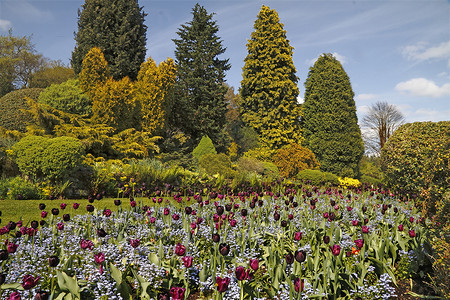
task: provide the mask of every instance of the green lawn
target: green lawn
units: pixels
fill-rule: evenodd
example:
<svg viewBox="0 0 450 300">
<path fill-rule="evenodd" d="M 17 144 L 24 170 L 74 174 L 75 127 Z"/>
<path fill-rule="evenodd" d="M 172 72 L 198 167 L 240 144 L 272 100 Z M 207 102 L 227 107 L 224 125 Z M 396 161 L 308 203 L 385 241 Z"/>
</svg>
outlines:
<svg viewBox="0 0 450 300">
<path fill-rule="evenodd" d="M 50 216 L 52 208 L 59 208 L 61 217 L 63 213 L 68 213 L 72 216 L 78 214 L 86 214 L 86 205 L 90 204 L 87 199 L 69 200 L 65 199 L 63 200 L 0 200 L 0 210 L 2 213 L 0 227 L 5 226 L 10 221 L 18 222 L 21 218 L 25 225 L 30 221 L 34 220 L 41 221 L 41 212 L 39 209 L 39 204 L 43 202 L 46 206 L 45 211 L 49 212 Z M 103 209 L 108 208 L 112 210 L 116 209 L 112 198 L 106 198 L 101 200 L 95 200 L 93 204 L 96 209 Z M 139 198 L 135 201 L 143 201 L 143 204 L 151 206 L 153 203 L 149 198 Z M 123 207 L 130 207 L 129 200 L 125 198 L 126 199 L 121 199 Z M 66 210 L 60 210 L 60 203 L 66 203 L 67 205 Z M 77 210 L 73 210 L 73 203 L 79 203 L 80 205 Z"/>
</svg>

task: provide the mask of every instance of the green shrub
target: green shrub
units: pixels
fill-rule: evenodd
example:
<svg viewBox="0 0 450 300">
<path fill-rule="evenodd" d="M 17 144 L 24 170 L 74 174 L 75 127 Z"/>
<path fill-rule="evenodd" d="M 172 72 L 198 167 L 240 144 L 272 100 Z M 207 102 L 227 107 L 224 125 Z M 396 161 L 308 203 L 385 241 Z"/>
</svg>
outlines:
<svg viewBox="0 0 450 300">
<path fill-rule="evenodd" d="M 450 121 L 436 122 L 419 122 L 406 124 L 400 127 L 389 139 L 383 148 L 381 153 L 382 165 L 385 176 L 385 183 L 389 188 L 400 191 L 409 195 L 414 198 L 418 197 L 416 204 L 421 205 L 424 211 L 434 214 L 435 209 L 437 202 L 442 201 L 443 195 L 449 190 L 450 184 L 450 170 L 449 166 L 450 152 Z"/>
<path fill-rule="evenodd" d="M 84 115 L 90 115 L 92 112 L 92 103 L 86 94 L 83 93 L 79 86 L 79 81 L 76 79 L 70 79 L 60 84 L 53 84 L 40 93 L 39 98 L 39 102 L 53 107 L 57 109 L 68 113 Z"/>
<path fill-rule="evenodd" d="M 84 152 L 82 143 L 77 139 L 69 137 L 59 137 L 51 139 L 39 136 L 26 136 L 12 147 L 14 157 L 20 171 L 24 174 L 35 180 L 41 180 L 48 179 L 52 181 L 62 182 L 72 174 L 75 169 L 81 165 L 82 161 L 82 157 Z"/>
<path fill-rule="evenodd" d="M 7 94 L 0 98 L 0 126 L 1 126 L 9 130 L 16 130 L 22 132 L 26 132 L 26 126 L 33 121 L 32 117 L 24 112 L 22 111 L 30 109 L 27 103 L 26 97 L 36 100 L 43 89 L 37 88 L 31 88 L 27 89 L 22 89 L 11 92 Z"/>
<path fill-rule="evenodd" d="M 16 200 L 35 199 L 41 199 L 41 194 L 39 188 L 30 182 L 25 180 L 20 177 L 8 178 L 10 179 L 0 181 L 0 199 Z"/>
<path fill-rule="evenodd" d="M 382 181 L 380 179 L 366 175 L 362 175 L 360 179 L 360 180 L 362 183 L 366 183 L 370 185 L 376 186 L 382 183 Z"/>
<path fill-rule="evenodd" d="M 236 175 L 236 171 L 233 170 L 231 160 L 227 155 L 222 153 L 218 154 L 211 153 L 202 156 L 199 161 L 199 167 L 204 170 L 207 174 L 212 175 L 219 174 L 227 178 L 231 178 Z"/>
<path fill-rule="evenodd" d="M 271 163 L 272 162 L 261 161 L 253 157 L 241 157 L 237 162 L 237 169 L 239 173 L 255 173 L 264 176 L 268 176 L 273 178 L 278 177 L 279 173 L 278 168 L 275 164 Z"/>
<path fill-rule="evenodd" d="M 197 146 L 193 151 L 192 154 L 198 161 L 200 160 L 202 156 L 209 154 L 217 154 L 217 152 L 213 144 L 211 139 L 207 136 L 203 136 L 201 140 Z"/>
<path fill-rule="evenodd" d="M 334 174 L 327 172 L 322 172 L 318 170 L 308 170 L 308 169 L 302 171 L 298 173 L 297 178 L 298 180 L 302 180 L 304 182 L 308 182 L 313 185 L 317 186 L 326 183 L 333 185 L 339 185 L 339 183 L 338 176 Z"/>
</svg>

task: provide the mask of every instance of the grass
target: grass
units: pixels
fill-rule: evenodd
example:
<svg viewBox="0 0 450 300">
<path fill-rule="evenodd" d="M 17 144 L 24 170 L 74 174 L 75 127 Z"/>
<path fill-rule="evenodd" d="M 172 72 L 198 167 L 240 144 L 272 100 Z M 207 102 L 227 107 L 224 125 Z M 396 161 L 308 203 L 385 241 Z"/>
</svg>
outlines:
<svg viewBox="0 0 450 300">
<path fill-rule="evenodd" d="M 70 200 L 64 199 L 62 200 L 0 200 L 0 210 L 2 213 L 1 217 L 0 227 L 5 226 L 10 220 L 15 222 L 22 220 L 24 225 L 33 220 L 39 221 L 42 219 L 40 214 L 39 205 L 41 203 L 45 203 L 46 207 L 45 211 L 49 212 L 50 216 L 52 208 L 58 208 L 61 215 L 68 212 L 71 216 L 75 215 L 86 214 L 86 205 L 90 204 L 87 199 Z M 102 210 L 108 208 L 112 210 L 117 209 L 113 202 L 114 198 L 106 198 L 101 200 L 95 200 L 92 204 L 96 209 L 100 209 Z M 145 205 L 151 206 L 155 204 L 148 198 L 137 198 L 136 201 L 141 201 Z M 121 199 L 123 206 L 129 206 L 128 199 L 126 198 Z M 60 209 L 60 204 L 65 202 L 68 206 L 64 210 Z M 79 203 L 80 205 L 77 210 L 73 209 L 73 203 Z"/>
</svg>

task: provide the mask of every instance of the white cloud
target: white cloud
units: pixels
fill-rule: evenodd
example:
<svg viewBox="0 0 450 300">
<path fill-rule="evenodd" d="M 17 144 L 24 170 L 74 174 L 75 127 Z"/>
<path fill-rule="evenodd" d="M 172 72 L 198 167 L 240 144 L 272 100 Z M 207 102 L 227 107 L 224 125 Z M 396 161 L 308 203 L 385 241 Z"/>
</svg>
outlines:
<svg viewBox="0 0 450 300">
<path fill-rule="evenodd" d="M 445 84 L 440 87 L 432 81 L 425 78 L 416 78 L 403 82 L 398 83 L 395 88 L 395 90 L 409 93 L 414 96 L 432 97 L 435 98 L 446 96 L 450 96 L 450 84 Z"/>
<path fill-rule="evenodd" d="M 0 31 L 7 31 L 12 27 L 12 23 L 9 21 L 8 20 L 0 19 Z"/>
<path fill-rule="evenodd" d="M 444 42 L 437 46 L 431 47 L 427 47 L 426 43 L 422 42 L 415 45 L 406 46 L 402 51 L 404 56 L 411 60 L 423 61 L 431 59 L 446 59 L 450 58 L 450 41 Z M 449 62 L 450 65 L 450 59 Z"/>
<path fill-rule="evenodd" d="M 417 121 L 431 121 L 435 122 L 442 121 L 448 121 L 449 119 L 450 114 L 450 110 L 446 110 L 442 111 L 427 109 L 421 108 L 411 113 L 410 117 Z"/>
<path fill-rule="evenodd" d="M 299 95 L 297 98 L 297 103 L 299 104 L 303 104 L 304 102 L 304 98 L 303 98 Z"/>
<path fill-rule="evenodd" d="M 336 52 L 332 52 L 334 53 L 331 53 L 343 66 L 347 61 L 346 57 Z M 306 63 L 312 66 L 322 54 L 320 54 L 315 58 L 307 60 L 306 59 Z"/>
<path fill-rule="evenodd" d="M 378 96 L 375 94 L 357 94 L 359 95 L 355 96 L 355 100 L 358 101 L 367 101 L 376 99 Z"/>
</svg>

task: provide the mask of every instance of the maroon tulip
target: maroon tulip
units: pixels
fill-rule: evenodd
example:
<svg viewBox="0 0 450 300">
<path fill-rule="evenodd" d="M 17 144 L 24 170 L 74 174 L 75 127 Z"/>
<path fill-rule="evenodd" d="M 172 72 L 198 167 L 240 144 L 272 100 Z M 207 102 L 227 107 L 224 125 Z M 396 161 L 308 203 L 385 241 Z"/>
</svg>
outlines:
<svg viewBox="0 0 450 300">
<path fill-rule="evenodd" d="M 59 209 L 57 208 L 53 208 L 51 211 L 52 214 L 56 216 L 59 214 Z"/>
<path fill-rule="evenodd" d="M 237 279 L 241 281 L 247 279 L 248 275 L 248 274 L 247 270 L 243 267 L 242 266 L 238 266 L 235 271 L 236 277 Z"/>
<path fill-rule="evenodd" d="M 409 230 L 409 236 L 412 238 L 414 238 L 416 235 L 415 231 L 413 230 Z"/>
<path fill-rule="evenodd" d="M 323 237 L 323 240 L 325 244 L 328 244 L 330 241 L 330 237 L 326 235 L 326 236 Z"/>
<path fill-rule="evenodd" d="M 97 264 L 102 264 L 104 262 L 105 258 L 104 254 L 101 252 L 97 253 L 99 254 L 94 255 L 94 259 Z"/>
<path fill-rule="evenodd" d="M 258 259 L 250 259 L 250 267 L 253 271 L 257 271 L 259 267 L 259 263 Z"/>
<path fill-rule="evenodd" d="M 412 223 L 414 222 L 414 217 L 410 217 L 409 221 Z"/>
<path fill-rule="evenodd" d="M 137 248 L 139 246 L 140 242 L 140 240 L 138 239 L 130 239 L 130 244 L 133 248 Z"/>
<path fill-rule="evenodd" d="M 131 202 L 130 200 L 130 206 L 134 208 L 134 206 L 135 208 L 137 204 L 136 201 L 132 200 Z"/>
<path fill-rule="evenodd" d="M 22 287 L 26 290 L 29 290 L 37 285 L 40 278 L 40 277 L 35 278 L 31 275 L 25 275 L 23 278 L 22 285 L 21 283 Z"/>
<path fill-rule="evenodd" d="M 301 240 L 302 236 L 302 232 L 295 232 L 294 235 L 294 240 L 298 241 Z"/>
<path fill-rule="evenodd" d="M 186 257 L 182 257 L 182 259 L 183 263 L 186 268 L 190 268 L 192 266 L 193 258 L 192 256 L 184 256 Z"/>
<path fill-rule="evenodd" d="M 7 248 L 7 252 L 10 253 L 15 253 L 19 245 L 18 244 L 10 243 L 12 242 L 8 243 Z"/>
<path fill-rule="evenodd" d="M 51 256 L 51 258 L 50 256 L 48 260 L 49 262 L 49 266 L 51 267 L 55 267 L 59 264 L 60 260 L 58 256 Z"/>
<path fill-rule="evenodd" d="M 170 294 L 171 299 L 176 300 L 180 300 L 184 299 L 185 289 L 186 288 L 178 287 L 172 287 L 169 292 Z"/>
<path fill-rule="evenodd" d="M 93 212 L 95 208 L 94 207 L 93 205 L 89 204 L 86 206 L 86 210 L 89 212 Z"/>
<path fill-rule="evenodd" d="M 41 211 L 41 218 L 46 218 L 48 214 L 49 213 L 45 211 Z"/>
<path fill-rule="evenodd" d="M 70 215 L 68 214 L 64 214 L 63 216 L 63 220 L 66 222 L 68 222 L 70 219 Z"/>
<path fill-rule="evenodd" d="M 360 249 L 363 247 L 364 241 L 363 239 L 358 239 L 354 241 L 356 246 Z"/>
<path fill-rule="evenodd" d="M 61 203 L 60 206 L 60 207 L 63 211 L 66 207 L 68 205 L 65 203 Z"/>
<path fill-rule="evenodd" d="M 277 221 L 280 219 L 280 214 L 277 212 L 275 212 L 274 215 L 274 220 Z"/>
<path fill-rule="evenodd" d="M 149 220 L 150 223 L 155 223 L 156 222 L 156 218 L 154 217 L 150 217 Z"/>
<path fill-rule="evenodd" d="M 220 235 L 216 233 L 215 232 L 212 236 L 212 238 L 213 242 L 218 243 L 220 240 Z"/>
<path fill-rule="evenodd" d="M 351 221 L 353 226 L 358 226 L 359 222 L 358 220 L 353 220 Z"/>
<path fill-rule="evenodd" d="M 287 264 L 291 264 L 293 263 L 295 258 L 293 254 L 291 253 L 289 253 L 285 255 L 285 259 Z"/>
<path fill-rule="evenodd" d="M 230 278 L 226 277 L 222 279 L 221 277 L 217 276 L 216 278 L 217 290 L 220 292 L 225 292 L 228 288 L 229 282 L 230 284 Z"/>
<path fill-rule="evenodd" d="M 105 209 L 103 213 L 105 215 L 103 216 L 110 217 L 112 213 L 113 212 L 109 209 Z"/>
<path fill-rule="evenodd" d="M 326 211 L 324 214 L 323 212 L 323 217 L 326 219 L 328 219 L 329 215 L 328 211 L 327 213 Z"/>
<path fill-rule="evenodd" d="M 64 223 L 60 222 L 56 224 L 58 225 L 57 226 L 58 230 L 62 231 L 63 229 L 64 231 Z"/>
<path fill-rule="evenodd" d="M 80 242 L 80 247 L 83 249 L 88 249 L 92 250 L 92 249 L 94 246 L 93 242 L 89 240 L 85 240 L 83 238 Z"/>
<path fill-rule="evenodd" d="M 399 232 L 400 231 L 403 231 L 404 227 L 403 224 L 400 224 L 398 227 Z"/>
<path fill-rule="evenodd" d="M 9 296 L 8 300 L 21 300 L 21 296 L 19 292 L 18 291 L 11 293 Z"/>
<path fill-rule="evenodd" d="M 298 293 L 303 291 L 304 287 L 304 279 L 303 279 L 298 278 L 294 279 L 294 287 L 296 292 Z"/>
<path fill-rule="evenodd" d="M 75 209 L 75 210 L 79 208 L 79 203 L 73 203 L 73 209 Z"/>
<path fill-rule="evenodd" d="M 306 252 L 303 250 L 296 250 L 294 256 L 295 256 L 295 260 L 296 260 L 300 263 L 304 262 L 306 259 Z"/>
<path fill-rule="evenodd" d="M 340 254 L 341 248 L 339 245 L 336 244 L 331 247 L 330 245 L 330 248 L 332 252 L 332 253 L 334 256 L 338 256 Z"/>
<path fill-rule="evenodd" d="M 36 296 L 35 294 L 34 300 L 48 300 L 50 296 L 50 293 L 46 291 L 40 291 L 42 290 L 38 291 L 37 290 Z"/>
<path fill-rule="evenodd" d="M 347 211 L 350 211 L 348 212 L 352 211 L 352 207 L 351 206 L 347 206 Z"/>
<path fill-rule="evenodd" d="M 169 215 L 170 211 L 170 209 L 168 208 L 164 208 L 163 214 L 165 215 Z"/>
<path fill-rule="evenodd" d="M 180 243 L 177 243 L 176 247 L 175 248 L 175 254 L 177 254 L 179 256 L 183 256 L 186 252 L 186 247 Z"/>
<path fill-rule="evenodd" d="M 218 215 L 222 215 L 224 212 L 224 207 L 222 206 L 217 206 L 216 209 L 216 211 Z"/>
<path fill-rule="evenodd" d="M 369 227 L 368 227 L 364 225 L 361 227 L 363 233 L 369 233 Z"/>
<path fill-rule="evenodd" d="M 185 212 L 188 216 L 189 215 L 192 213 L 192 208 L 190 207 L 185 207 Z"/>
<path fill-rule="evenodd" d="M 237 225 L 237 221 L 234 219 L 230 219 L 229 222 L 231 227 L 235 227 Z"/>
</svg>

